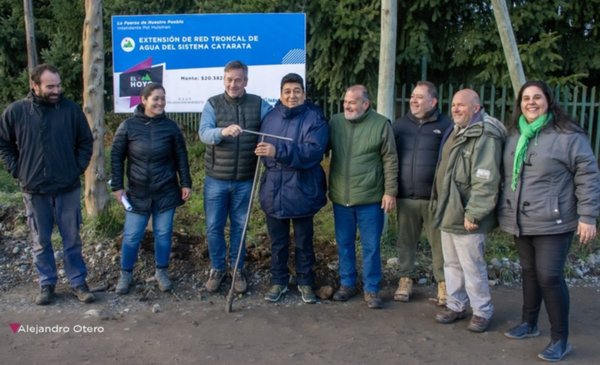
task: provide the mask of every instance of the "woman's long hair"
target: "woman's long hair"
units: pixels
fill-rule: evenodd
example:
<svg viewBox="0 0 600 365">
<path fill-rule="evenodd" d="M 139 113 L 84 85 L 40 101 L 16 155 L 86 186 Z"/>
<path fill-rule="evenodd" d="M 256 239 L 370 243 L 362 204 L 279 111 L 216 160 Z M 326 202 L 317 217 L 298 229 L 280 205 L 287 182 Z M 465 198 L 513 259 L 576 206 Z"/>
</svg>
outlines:
<svg viewBox="0 0 600 365">
<path fill-rule="evenodd" d="M 534 86 L 540 88 L 545 96 L 548 104 L 548 112 L 553 114 L 553 122 L 554 128 L 562 132 L 570 131 L 571 132 L 585 133 L 585 131 L 580 127 L 577 124 L 557 102 L 547 84 L 542 81 L 536 80 L 529 80 L 520 89 L 517 97 L 515 101 L 513 112 L 507 128 L 511 132 L 519 129 L 519 119 L 522 114 L 521 109 L 521 103 L 524 90 L 529 87 Z"/>
</svg>

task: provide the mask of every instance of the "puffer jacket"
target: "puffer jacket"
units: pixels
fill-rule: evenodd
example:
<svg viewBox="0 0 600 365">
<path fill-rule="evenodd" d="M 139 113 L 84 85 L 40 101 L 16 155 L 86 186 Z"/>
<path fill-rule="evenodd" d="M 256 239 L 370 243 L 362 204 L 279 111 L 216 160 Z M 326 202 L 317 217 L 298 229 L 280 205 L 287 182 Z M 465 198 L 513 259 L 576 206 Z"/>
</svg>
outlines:
<svg viewBox="0 0 600 365">
<path fill-rule="evenodd" d="M 82 109 L 72 101 L 63 98 L 56 104 L 47 103 L 30 92 L 27 97 L 9 105 L 0 118 L 0 155 L 7 169 L 13 177 L 18 178 L 22 191 L 31 194 L 56 194 L 68 192 L 80 186 L 80 176 L 86 169 L 92 155 L 93 137 Z"/>
<path fill-rule="evenodd" d="M 398 161 L 392 128 L 388 119 L 369 108 L 362 116 L 355 120 L 349 121 L 344 117 L 344 113 L 340 113 L 333 116 L 330 122 L 330 144 L 332 152 L 329 179 L 329 197 L 334 203 L 346 206 L 353 206 L 381 202 L 383 195 L 397 197 L 397 185 Z"/>
<path fill-rule="evenodd" d="M 578 221 L 589 224 L 595 224 L 600 211 L 600 176 L 597 163 L 589 142 L 585 134 L 572 131 L 558 131 L 552 122 L 541 130 L 538 135 L 530 140 L 515 192 L 511 187 L 515 148 L 520 135 L 517 130 L 508 137 L 503 156 L 504 176 L 498 210 L 498 216 L 501 229 L 515 236 L 526 235 L 548 235 L 566 233 L 577 229 Z"/>
<path fill-rule="evenodd" d="M 111 164 L 112 170 L 111 187 L 112 191 L 123 190 L 123 175 L 125 160 L 127 160 L 127 189 L 126 193 L 135 213 L 150 214 L 152 203 L 156 204 L 160 211 L 168 210 L 184 204 L 181 198 L 181 187 L 192 187 L 185 141 L 182 133 L 178 125 L 163 114 L 155 117 L 144 116 L 143 105 L 139 104 L 133 117 L 124 121 L 119 127 L 114 137 L 111 154 Z"/>
<path fill-rule="evenodd" d="M 404 116 L 395 121 L 392 126 L 394 133 L 398 157 L 398 199 L 422 199 L 429 200 L 431 196 L 433 179 L 435 174 L 436 165 L 443 136 L 452 123 L 449 117 L 440 113 L 436 108 L 426 115 L 421 121 L 409 112 Z"/>
<path fill-rule="evenodd" d="M 265 136 L 264 141 L 274 145 L 277 151 L 274 158 L 268 157 L 261 159 L 267 171 L 262 175 L 259 195 L 261 207 L 267 215 L 280 219 L 305 217 L 315 215 L 326 203 L 326 183 L 325 174 L 320 164 L 327 146 L 329 135 L 329 128 L 321 110 L 315 105 L 307 101 L 303 104 L 290 109 L 279 102 L 274 107 L 265 117 L 261 126 L 261 132 L 290 138 L 294 141 L 287 141 Z"/>
<path fill-rule="evenodd" d="M 435 179 L 442 179 L 442 188 L 433 195 L 431 206 L 435 208 L 434 225 L 442 231 L 457 234 L 486 233 L 497 225 L 495 210 L 499 191 L 502 150 L 506 134 L 506 130 L 502 123 L 483 112 L 474 117 L 472 122 L 457 136 L 451 148 L 446 171 L 440 171 L 438 162 Z M 471 222 L 480 225 L 476 231 L 468 232 L 464 227 L 464 218 Z"/>
</svg>

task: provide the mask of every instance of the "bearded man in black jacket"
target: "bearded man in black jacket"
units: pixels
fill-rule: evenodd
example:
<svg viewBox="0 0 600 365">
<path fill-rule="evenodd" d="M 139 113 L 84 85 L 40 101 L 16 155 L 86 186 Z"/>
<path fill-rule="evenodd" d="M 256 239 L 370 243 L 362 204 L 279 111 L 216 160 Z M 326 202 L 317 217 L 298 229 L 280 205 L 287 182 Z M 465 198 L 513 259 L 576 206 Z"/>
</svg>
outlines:
<svg viewBox="0 0 600 365">
<path fill-rule="evenodd" d="M 94 295 L 90 292 L 86 283 L 87 270 L 82 255 L 82 244 L 79 231 L 82 220 L 80 201 L 80 176 L 87 169 L 92 153 L 93 137 L 81 108 L 73 102 L 62 97 L 61 79 L 57 68 L 47 64 L 40 64 L 31 71 L 31 90 L 27 97 L 9 105 L 0 118 L 0 155 L 7 169 L 19 182 L 22 191 L 31 235 L 33 260 L 39 275 L 40 292 L 35 299 L 36 304 L 45 305 L 53 302 L 58 275 L 51 240 L 53 228 L 57 224 L 63 243 L 64 268 L 74 295 L 82 302 L 88 303 L 94 301 Z"/>
</svg>

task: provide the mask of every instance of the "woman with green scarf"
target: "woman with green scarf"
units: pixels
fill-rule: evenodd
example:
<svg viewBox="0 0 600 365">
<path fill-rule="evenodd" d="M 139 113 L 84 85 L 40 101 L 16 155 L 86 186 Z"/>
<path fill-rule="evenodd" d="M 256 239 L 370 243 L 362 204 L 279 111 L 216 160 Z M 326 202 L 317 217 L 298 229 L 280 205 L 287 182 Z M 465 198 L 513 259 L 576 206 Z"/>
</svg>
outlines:
<svg viewBox="0 0 600 365">
<path fill-rule="evenodd" d="M 550 342 L 538 357 L 547 361 L 559 361 L 573 349 L 568 342 L 569 292 L 563 276 L 565 262 L 574 234 L 578 235 L 580 243 L 586 244 L 597 237 L 596 223 L 600 208 L 600 177 L 598 165 L 585 132 L 577 125 L 556 102 L 549 87 L 541 81 L 527 81 L 518 93 L 512 118 L 508 126 L 509 133 L 503 154 L 504 174 L 498 209 L 498 217 L 503 230 L 513 235 L 520 256 L 523 293 L 522 317 L 519 324 L 505 332 L 506 337 L 518 340 L 541 335 L 537 326 L 542 300 L 545 304 L 550 324 Z"/>
</svg>

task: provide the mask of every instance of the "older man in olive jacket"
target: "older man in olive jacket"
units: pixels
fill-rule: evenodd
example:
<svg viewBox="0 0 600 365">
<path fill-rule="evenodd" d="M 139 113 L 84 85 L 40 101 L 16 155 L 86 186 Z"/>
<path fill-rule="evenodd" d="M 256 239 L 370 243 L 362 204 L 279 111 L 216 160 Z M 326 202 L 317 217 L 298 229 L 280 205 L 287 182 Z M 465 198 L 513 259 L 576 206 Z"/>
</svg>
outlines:
<svg viewBox="0 0 600 365">
<path fill-rule="evenodd" d="M 452 117 L 455 124 L 443 143 L 440 159 L 438 163 L 434 185 L 434 203 L 436 210 L 434 222 L 441 230 L 442 247 L 444 258 L 444 271 L 448 295 L 446 308 L 435 316 L 438 323 L 451 323 L 457 320 L 466 318 L 468 304 L 472 307 L 473 315 L 467 329 L 476 332 L 485 332 L 493 314 L 484 253 L 485 234 L 496 225 L 495 208 L 499 190 L 502 147 L 507 131 L 500 122 L 486 114 L 481 107 L 478 94 L 470 89 L 459 90 L 454 96 L 452 103 Z"/>
<path fill-rule="evenodd" d="M 357 277 L 355 244 L 357 229 L 360 229 L 362 250 L 364 298 L 369 308 L 375 309 L 383 307 L 378 292 L 382 276 L 381 267 L 380 242 L 385 213 L 392 211 L 395 207 L 397 191 L 397 177 L 398 165 L 395 142 L 391 125 L 388 119 L 371 109 L 369 95 L 366 88 L 361 85 L 353 85 L 346 91 L 344 99 L 344 112 L 334 115 L 330 122 L 330 142 L 332 153 L 329 180 L 329 196 L 333 203 L 336 241 L 338 248 L 341 286 L 332 299 L 339 301 L 344 301 L 357 294 Z"/>
</svg>

